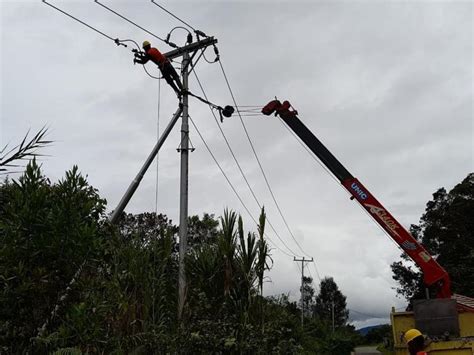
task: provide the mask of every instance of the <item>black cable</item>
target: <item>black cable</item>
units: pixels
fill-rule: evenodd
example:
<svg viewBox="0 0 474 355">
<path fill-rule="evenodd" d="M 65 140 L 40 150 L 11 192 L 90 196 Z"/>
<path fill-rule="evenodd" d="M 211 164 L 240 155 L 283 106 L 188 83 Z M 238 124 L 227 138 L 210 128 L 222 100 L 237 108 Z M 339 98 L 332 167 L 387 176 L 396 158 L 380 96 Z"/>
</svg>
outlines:
<svg viewBox="0 0 474 355">
<path fill-rule="evenodd" d="M 347 308 L 348 311 L 355 313 L 372 318 L 379 319 L 385 318 L 386 317 L 370 314 L 369 314 L 352 309 Z"/>
<path fill-rule="evenodd" d="M 271 188 L 264 170 L 259 158 L 257 154 L 241 115 L 238 109 L 237 110 L 238 114 L 242 125 L 255 157 L 262 173 L 266 184 L 269 190 L 273 200 L 281 217 L 291 236 L 302 253 L 310 258 L 311 256 L 304 252 L 304 251 L 294 236 L 285 218 L 277 201 Z M 232 90 L 230 85 L 226 74 L 221 61 L 219 59 L 219 63 L 230 93 L 235 106 L 238 107 Z"/>
<path fill-rule="evenodd" d="M 94 2 L 111 12 L 140 29 L 152 36 L 156 38 L 165 43 L 167 43 L 167 41 L 158 36 L 151 32 L 147 30 L 141 26 L 115 11 L 103 4 L 98 1 L 100 0 L 94 0 Z"/>
<path fill-rule="evenodd" d="M 203 52 L 201 52 L 201 53 L 198 57 L 194 62 L 195 63 L 191 63 L 191 67 L 188 73 L 188 75 L 191 74 L 194 70 L 194 69 L 202 55 L 203 55 Z"/>
<path fill-rule="evenodd" d="M 225 134 L 222 129 L 214 112 L 211 107 L 211 112 L 217 125 L 232 156 L 245 182 L 251 193 L 259 208 L 262 209 L 262 205 L 260 203 L 247 178 L 244 173 L 242 168 L 235 155 Z M 288 246 L 280 236 L 275 229 L 270 221 L 267 216 L 267 220 L 269 225 L 277 237 L 291 254 L 298 255 L 292 250 Z M 194 74 L 202 92 L 204 97 L 207 99 L 207 96 L 196 72 Z"/>
<path fill-rule="evenodd" d="M 141 49 L 137 42 L 133 40 L 129 39 L 119 40 L 121 39 L 117 39 L 114 41 L 122 43 L 123 42 L 130 42 L 134 44 L 140 52 Z M 153 75 L 149 73 L 144 64 L 142 64 L 143 68 L 147 75 L 154 79 L 161 80 L 159 79 L 163 79 L 163 77 L 159 77 L 153 76 Z"/>
<path fill-rule="evenodd" d="M 226 180 L 244 208 L 256 225 L 258 226 L 258 222 L 257 222 L 248 208 L 245 204 L 233 185 L 214 155 L 208 145 L 204 138 L 200 132 L 197 126 L 190 116 L 188 116 L 191 122 L 203 143 L 216 164 Z M 279 248 L 275 245 L 275 247 L 283 253 L 290 257 L 294 256 L 292 255 L 291 255 Z M 266 237 L 270 240 L 268 236 Z"/>
<path fill-rule="evenodd" d="M 81 20 L 73 16 L 57 7 L 49 3 L 45 0 L 42 0 L 42 2 L 69 17 L 98 33 L 103 36 L 115 42 L 116 42 L 116 40 L 110 36 L 99 30 Z"/>
<path fill-rule="evenodd" d="M 183 20 L 178 17 L 172 13 L 162 6 L 157 3 L 153 0 L 151 0 L 152 3 L 157 6 L 170 15 L 176 19 L 190 28 L 194 31 L 196 31 L 196 29 Z"/>
<path fill-rule="evenodd" d="M 208 47 L 202 49 L 202 53 L 203 57 L 208 64 L 212 64 L 216 62 L 216 60 L 212 61 L 208 60 L 204 53 L 207 48 Z"/>
</svg>

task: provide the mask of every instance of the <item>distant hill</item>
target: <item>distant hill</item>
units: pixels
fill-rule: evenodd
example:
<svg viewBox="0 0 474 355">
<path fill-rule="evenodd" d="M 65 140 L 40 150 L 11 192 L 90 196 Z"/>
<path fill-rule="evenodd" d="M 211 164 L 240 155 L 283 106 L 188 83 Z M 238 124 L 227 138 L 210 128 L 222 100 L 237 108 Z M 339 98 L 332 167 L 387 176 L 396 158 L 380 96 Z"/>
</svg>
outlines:
<svg viewBox="0 0 474 355">
<path fill-rule="evenodd" d="M 373 329 L 378 328 L 384 325 L 382 324 L 378 324 L 380 325 L 369 326 L 355 330 L 358 332 L 362 335 L 364 336 L 367 335 L 368 332 Z"/>
</svg>

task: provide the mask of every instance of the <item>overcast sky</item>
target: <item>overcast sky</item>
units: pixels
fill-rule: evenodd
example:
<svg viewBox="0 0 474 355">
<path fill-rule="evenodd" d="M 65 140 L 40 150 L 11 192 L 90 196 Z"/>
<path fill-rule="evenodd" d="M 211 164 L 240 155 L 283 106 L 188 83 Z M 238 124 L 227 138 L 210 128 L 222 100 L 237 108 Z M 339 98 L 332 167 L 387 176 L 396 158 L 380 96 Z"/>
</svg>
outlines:
<svg viewBox="0 0 474 355">
<path fill-rule="evenodd" d="M 473 170 L 473 4 L 468 1 L 170 1 L 159 2 L 197 29 L 217 37 L 223 65 L 239 105 L 263 105 L 275 97 L 289 99 L 306 125 L 405 227 L 417 222 L 433 192 L 440 187 L 451 188 Z M 158 113 L 158 81 L 147 76 L 139 65 L 133 66 L 132 53 L 38 1 L 1 1 L 1 145 L 20 140 L 29 128 L 34 132 L 46 124 L 50 129 L 49 138 L 55 141 L 43 163 L 44 172 L 54 181 L 75 163 L 107 200 L 109 212 L 114 208 L 156 142 Z M 276 117 L 244 117 L 244 121 L 272 188 L 291 230 L 306 253 L 314 257 L 320 276 L 332 276 L 346 297 L 356 327 L 389 322 L 390 307 L 403 307 L 405 302 L 396 297 L 389 264 L 400 259 L 400 250 L 311 156 L 307 153 Z M 241 213 L 248 229 L 256 229 L 191 125 L 191 140 L 196 149 L 190 156 L 189 214 L 213 213 L 219 216 L 227 206 Z M 299 252 L 276 209 L 238 117 L 226 119 L 221 125 L 248 179 L 278 233 L 295 252 Z M 207 106 L 191 98 L 190 113 L 222 167 L 255 217 L 260 212 L 231 156 Z M 141 43 L 145 38 L 164 52 L 172 49 L 91 1 L 50 1 L 114 38 L 131 38 Z M 158 180 L 158 210 L 177 222 L 179 211 L 179 129 L 177 125 L 160 152 Z M 162 38 L 174 27 L 183 25 L 148 1 L 102 1 L 106 4 Z M 272 250 L 274 265 L 265 294 L 289 293 L 294 300 L 299 297 L 300 272 L 295 262 L 277 249 Z M 233 104 L 219 66 L 201 60 L 195 68 L 210 100 L 220 105 Z M 156 165 L 152 166 L 127 208 L 127 212 L 155 211 Z M 161 84 L 160 129 L 164 128 L 177 106 L 177 99 L 165 82 Z M 186 33 L 177 28 L 171 40 L 183 45 Z M 200 93 L 195 77 L 191 76 L 190 91 Z M 285 249 L 269 228 L 268 235 L 279 248 Z M 304 271 L 318 282 L 313 264 Z M 146 65 L 151 73 L 159 74 L 153 64 Z M 215 58 L 211 49 L 207 50 L 207 59 Z"/>
</svg>

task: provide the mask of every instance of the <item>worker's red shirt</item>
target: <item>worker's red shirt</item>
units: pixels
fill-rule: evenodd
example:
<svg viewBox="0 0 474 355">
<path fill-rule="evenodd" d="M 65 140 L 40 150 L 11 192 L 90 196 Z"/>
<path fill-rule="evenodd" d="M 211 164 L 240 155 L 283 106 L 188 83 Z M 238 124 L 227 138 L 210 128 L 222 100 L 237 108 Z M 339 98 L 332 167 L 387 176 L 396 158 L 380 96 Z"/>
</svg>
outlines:
<svg viewBox="0 0 474 355">
<path fill-rule="evenodd" d="M 156 64 L 160 66 L 167 62 L 167 58 L 157 49 L 152 47 L 146 53 L 150 60 L 151 60 Z"/>
</svg>

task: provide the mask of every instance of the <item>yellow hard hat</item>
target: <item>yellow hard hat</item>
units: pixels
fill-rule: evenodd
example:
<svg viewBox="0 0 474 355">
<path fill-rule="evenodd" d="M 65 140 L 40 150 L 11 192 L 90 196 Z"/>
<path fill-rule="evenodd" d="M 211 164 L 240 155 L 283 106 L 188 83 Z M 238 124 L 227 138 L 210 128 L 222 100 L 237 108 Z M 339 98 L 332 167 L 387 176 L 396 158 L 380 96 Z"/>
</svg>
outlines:
<svg viewBox="0 0 474 355">
<path fill-rule="evenodd" d="M 411 329 L 407 331 L 406 331 L 404 335 L 404 338 L 407 343 L 408 343 L 414 339 L 415 338 L 422 335 L 422 334 L 419 330 L 415 329 Z"/>
<path fill-rule="evenodd" d="M 147 46 L 150 46 L 151 45 L 149 41 L 144 41 L 142 45 L 143 48 Z"/>
</svg>

